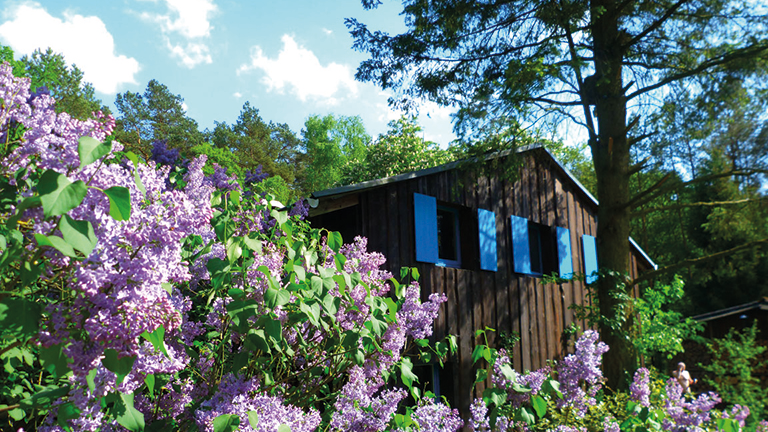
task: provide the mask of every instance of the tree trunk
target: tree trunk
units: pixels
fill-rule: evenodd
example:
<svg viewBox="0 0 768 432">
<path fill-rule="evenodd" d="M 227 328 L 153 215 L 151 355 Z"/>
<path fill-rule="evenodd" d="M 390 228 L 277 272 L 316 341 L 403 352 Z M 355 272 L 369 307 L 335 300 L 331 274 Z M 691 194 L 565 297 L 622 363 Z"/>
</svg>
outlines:
<svg viewBox="0 0 768 432">
<path fill-rule="evenodd" d="M 629 177 L 630 157 L 626 118 L 626 99 L 623 92 L 622 67 L 623 51 L 618 16 L 614 9 L 616 3 L 612 0 L 593 0 L 591 5 L 596 79 L 596 95 L 597 139 L 590 142 L 597 180 L 597 192 L 599 201 L 597 237 L 598 257 L 601 275 L 597 283 L 597 294 L 601 316 L 612 318 L 621 312 L 627 319 L 620 328 L 613 328 L 605 323 L 600 324 L 601 339 L 611 348 L 604 356 L 604 373 L 609 387 L 619 390 L 628 388 L 629 380 L 636 366 L 636 354 L 629 337 L 632 316 L 622 300 L 615 297 L 616 290 L 624 289 L 629 267 L 630 210 L 626 207 L 629 200 Z"/>
</svg>

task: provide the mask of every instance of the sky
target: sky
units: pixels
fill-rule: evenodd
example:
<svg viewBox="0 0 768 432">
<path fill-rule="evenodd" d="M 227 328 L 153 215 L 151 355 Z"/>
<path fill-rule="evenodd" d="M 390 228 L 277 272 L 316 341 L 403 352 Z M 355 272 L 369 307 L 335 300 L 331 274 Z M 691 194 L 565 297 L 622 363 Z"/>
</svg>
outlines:
<svg viewBox="0 0 768 432">
<path fill-rule="evenodd" d="M 388 94 L 373 84 L 355 81 L 355 69 L 367 56 L 352 49 L 353 41 L 344 24 L 344 18 L 356 18 L 373 29 L 394 32 L 405 30 L 398 2 L 387 2 L 376 10 L 365 10 L 359 0 L 308 1 L 300 0 L 60 0 L 37 1 L 0 0 L 0 43 L 11 47 L 18 58 L 37 49 L 51 48 L 83 71 L 85 80 L 94 86 L 98 98 L 115 112 L 114 103 L 116 94 L 128 91 L 143 93 L 149 81 L 155 79 L 183 98 L 187 115 L 197 121 L 201 129 L 213 129 L 215 121 L 234 124 L 246 100 L 259 111 L 264 120 L 287 124 L 299 135 L 308 116 L 330 114 L 361 117 L 369 134 L 374 137 L 386 131 L 388 122 L 399 117 L 400 113 L 390 110 L 387 103 Z M 427 103 L 421 107 L 419 120 L 425 138 L 445 146 L 454 138 L 450 120 L 451 109 Z"/>
</svg>

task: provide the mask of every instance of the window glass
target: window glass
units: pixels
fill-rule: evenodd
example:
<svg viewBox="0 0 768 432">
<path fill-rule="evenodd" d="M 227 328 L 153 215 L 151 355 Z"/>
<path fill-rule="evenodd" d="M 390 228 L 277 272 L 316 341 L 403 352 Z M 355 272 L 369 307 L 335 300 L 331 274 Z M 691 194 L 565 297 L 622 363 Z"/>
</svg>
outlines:
<svg viewBox="0 0 768 432">
<path fill-rule="evenodd" d="M 447 264 L 457 265 L 460 264 L 460 246 L 459 223 L 459 217 L 458 210 L 450 208 L 438 206 L 437 211 L 438 241 L 438 253 L 439 259 Z"/>
</svg>

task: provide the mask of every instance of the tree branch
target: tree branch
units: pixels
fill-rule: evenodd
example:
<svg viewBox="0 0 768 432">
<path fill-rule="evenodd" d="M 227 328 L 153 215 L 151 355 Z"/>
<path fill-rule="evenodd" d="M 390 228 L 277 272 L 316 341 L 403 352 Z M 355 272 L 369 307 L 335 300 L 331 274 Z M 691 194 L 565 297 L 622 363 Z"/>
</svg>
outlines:
<svg viewBox="0 0 768 432">
<path fill-rule="evenodd" d="M 765 244 L 768 244 L 768 238 L 758 240 L 740 245 L 736 247 L 699 258 L 689 259 L 654 270 L 643 273 L 633 280 L 628 286 L 628 288 L 641 283 L 652 279 L 663 274 L 675 271 L 679 269 L 703 264 L 712 261 Z"/>
<path fill-rule="evenodd" d="M 670 76 L 654 84 L 636 91 L 627 96 L 627 101 L 645 93 L 655 90 L 668 84 L 700 73 L 710 68 L 743 58 L 753 57 L 758 55 L 764 51 L 768 51 L 768 44 L 764 43 L 750 46 L 739 50 L 735 50 L 715 57 L 704 62 L 695 68 L 676 74 Z"/>
<path fill-rule="evenodd" d="M 759 202 L 768 201 L 768 197 L 762 197 L 762 198 L 727 201 L 696 202 L 692 203 L 680 203 L 673 205 L 648 208 L 632 213 L 631 217 L 637 217 L 646 215 L 653 212 L 675 210 L 684 208 L 701 207 L 713 207 L 733 205 L 744 204 L 752 202 Z"/>
<path fill-rule="evenodd" d="M 690 0 L 680 0 L 673 5 L 658 19 L 649 25 L 646 29 L 642 31 L 630 40 L 624 47 L 626 49 L 635 44 L 641 40 L 646 36 L 653 31 L 657 29 L 665 22 L 685 3 Z"/>
</svg>

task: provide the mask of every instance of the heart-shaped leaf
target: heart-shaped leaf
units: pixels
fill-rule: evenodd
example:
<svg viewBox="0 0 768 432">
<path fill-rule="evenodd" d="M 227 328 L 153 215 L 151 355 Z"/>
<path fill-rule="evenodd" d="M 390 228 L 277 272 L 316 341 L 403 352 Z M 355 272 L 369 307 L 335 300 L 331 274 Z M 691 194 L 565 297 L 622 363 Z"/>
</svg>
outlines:
<svg viewBox="0 0 768 432">
<path fill-rule="evenodd" d="M 127 188 L 115 186 L 103 191 L 109 199 L 110 205 L 110 216 L 117 221 L 128 220 L 131 214 L 131 208 L 130 193 Z"/>
<path fill-rule="evenodd" d="M 98 242 L 92 225 L 89 221 L 75 220 L 65 214 L 62 218 L 59 225 L 64 240 L 75 249 L 81 252 L 87 257 L 93 250 Z"/>
<path fill-rule="evenodd" d="M 80 180 L 72 182 L 64 175 L 49 169 L 43 173 L 39 181 L 38 190 L 43 208 L 45 218 L 61 215 L 78 206 L 86 196 L 87 188 L 84 182 Z"/>
<path fill-rule="evenodd" d="M 78 151 L 80 162 L 80 169 L 96 161 L 110 152 L 112 146 L 111 143 L 102 143 L 91 137 L 85 136 L 78 139 Z"/>
</svg>

